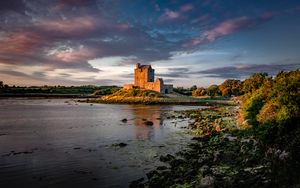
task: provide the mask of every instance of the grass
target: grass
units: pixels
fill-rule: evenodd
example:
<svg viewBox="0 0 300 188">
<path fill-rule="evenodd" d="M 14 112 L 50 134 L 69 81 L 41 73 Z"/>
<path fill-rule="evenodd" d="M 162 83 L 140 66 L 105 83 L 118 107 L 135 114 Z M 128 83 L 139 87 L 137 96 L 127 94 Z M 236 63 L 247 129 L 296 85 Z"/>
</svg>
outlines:
<svg viewBox="0 0 300 188">
<path fill-rule="evenodd" d="M 126 90 L 122 89 L 118 91 L 117 91 L 110 95 L 104 96 L 95 100 L 89 100 L 89 102 L 102 103 L 106 103 L 129 104 L 178 104 L 185 105 L 183 104 L 190 105 L 202 105 L 225 104 L 230 104 L 232 103 L 227 100 L 206 98 L 197 98 L 185 96 L 176 93 L 168 94 L 163 94 L 155 91 L 143 89 L 132 89 Z"/>
</svg>

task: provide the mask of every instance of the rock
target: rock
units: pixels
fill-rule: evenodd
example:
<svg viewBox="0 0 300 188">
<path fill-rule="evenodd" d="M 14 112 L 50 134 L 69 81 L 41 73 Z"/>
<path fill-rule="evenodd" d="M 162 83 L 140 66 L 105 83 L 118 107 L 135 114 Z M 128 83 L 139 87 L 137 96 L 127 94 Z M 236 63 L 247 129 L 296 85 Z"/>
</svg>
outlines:
<svg viewBox="0 0 300 188">
<path fill-rule="evenodd" d="M 174 168 L 176 168 L 180 165 L 184 163 L 185 161 L 181 159 L 175 159 L 170 161 L 170 165 Z"/>
<path fill-rule="evenodd" d="M 148 126 L 152 126 L 154 123 L 151 121 L 147 121 L 143 123 Z"/>
<path fill-rule="evenodd" d="M 203 165 L 199 170 L 199 172 L 198 172 L 201 176 L 205 176 L 210 173 L 211 173 L 210 170 L 209 166 L 205 165 Z"/>
<path fill-rule="evenodd" d="M 169 154 L 165 155 L 167 156 L 160 156 L 160 161 L 164 162 L 168 162 L 174 159 L 175 159 L 175 157 Z"/>
<path fill-rule="evenodd" d="M 212 176 L 205 176 L 205 177 L 201 179 L 200 187 L 214 187 L 215 178 Z"/>
<path fill-rule="evenodd" d="M 160 170 L 160 171 L 168 169 L 166 166 L 160 166 L 156 168 L 158 169 L 156 170 Z"/>
<path fill-rule="evenodd" d="M 141 184 L 140 183 L 144 181 L 144 178 L 141 178 L 136 180 L 131 182 L 129 186 L 131 188 L 135 188 L 140 187 Z"/>
<path fill-rule="evenodd" d="M 121 120 L 123 123 L 126 123 L 128 120 L 125 118 Z"/>
<path fill-rule="evenodd" d="M 128 145 L 128 144 L 122 142 L 120 143 L 114 144 L 111 146 L 118 147 L 124 147 Z"/>
<path fill-rule="evenodd" d="M 149 179 L 153 177 L 155 175 L 159 175 L 159 174 L 156 170 L 152 170 L 154 171 L 151 171 L 147 173 L 146 174 L 146 175 L 148 178 Z"/>
<path fill-rule="evenodd" d="M 233 141 L 237 140 L 237 137 L 231 136 L 227 136 L 227 138 L 229 141 Z"/>
</svg>

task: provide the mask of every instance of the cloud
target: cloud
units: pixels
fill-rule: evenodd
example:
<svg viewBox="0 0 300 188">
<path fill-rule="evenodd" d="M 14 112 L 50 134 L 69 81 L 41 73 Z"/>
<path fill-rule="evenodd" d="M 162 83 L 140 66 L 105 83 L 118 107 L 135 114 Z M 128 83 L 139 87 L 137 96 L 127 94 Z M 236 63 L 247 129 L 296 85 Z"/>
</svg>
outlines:
<svg viewBox="0 0 300 188">
<path fill-rule="evenodd" d="M 91 31 L 96 28 L 97 24 L 97 22 L 95 18 L 90 16 L 83 16 L 81 17 L 77 17 L 69 19 L 63 20 L 42 20 L 40 23 L 36 24 L 36 27 L 41 30 L 47 33 L 55 32 L 60 32 L 66 34 L 70 34 L 74 33 L 79 34 L 84 34 L 82 33 Z"/>
<path fill-rule="evenodd" d="M 253 64 L 249 65 L 243 64 L 238 64 L 240 65 L 236 65 L 224 67 L 214 68 L 201 71 L 193 72 L 193 74 L 201 74 L 205 76 L 206 77 L 213 77 L 227 79 L 233 78 L 234 79 L 241 79 L 251 75 L 251 74 L 261 72 L 266 72 L 271 75 L 274 75 L 283 70 L 287 71 L 291 70 L 298 69 L 300 68 L 300 64 Z"/>
<path fill-rule="evenodd" d="M 180 7 L 180 12 L 188 12 L 194 9 L 194 6 L 191 4 L 186 4 Z"/>
<path fill-rule="evenodd" d="M 190 47 L 213 42 L 219 38 L 241 31 L 248 30 L 254 28 L 259 25 L 271 19 L 275 14 L 270 12 L 267 12 L 258 17 L 254 19 L 252 19 L 246 16 L 243 16 L 231 19 L 226 20 L 220 23 L 212 29 L 204 31 L 200 34 L 200 36 L 195 38 L 188 42 L 183 44 L 183 47 Z"/>
<path fill-rule="evenodd" d="M 64 83 L 88 81 L 105 79 L 115 78 L 117 82 L 130 73 L 127 69 L 132 65 L 138 63 L 152 63 L 156 66 L 160 64 L 164 66 L 170 65 L 170 69 L 164 68 L 165 72 L 159 72 L 159 76 L 171 78 L 181 77 L 191 79 L 197 76 L 190 71 L 201 70 L 202 67 L 210 68 L 209 62 L 221 62 L 223 66 L 229 55 L 188 54 L 203 44 L 210 44 L 219 39 L 237 32 L 253 29 L 280 14 L 274 12 L 278 10 L 274 4 L 267 10 L 263 7 L 254 11 L 244 5 L 253 4 L 244 2 L 237 5 L 230 2 L 220 2 L 212 0 L 206 1 L 187 1 L 183 3 L 179 1 L 160 2 L 156 0 L 136 2 L 119 0 L 113 1 L 91 0 L 66 0 L 44 1 L 14 0 L 8 2 L 0 1 L 0 63 L 0 68 L 3 72 L 5 66 L 11 66 L 6 71 L 13 70 L 17 72 L 9 72 L 19 80 L 23 80 L 20 73 L 24 73 L 24 80 L 26 75 L 30 75 L 32 79 L 46 78 L 52 81 L 63 81 Z M 102 60 L 96 65 L 88 62 L 98 59 Z M 242 58 L 235 56 L 231 59 L 237 62 Z M 36 66 L 42 68 L 31 72 L 30 69 Z M 182 52 L 183 54 L 174 56 L 174 52 Z M 193 70 L 188 70 L 187 66 L 193 67 Z M 109 59 L 116 60 L 112 64 Z M 214 48 L 213 44 L 207 47 Z M 77 78 L 81 75 L 86 78 Z M 121 69 L 116 71 L 117 66 Z"/>
<path fill-rule="evenodd" d="M 169 52 L 176 48 L 176 44 L 165 43 L 163 38 L 159 41 L 154 40 L 145 32 L 139 29 L 131 28 L 128 23 L 117 22 L 110 20 L 105 20 L 101 18 L 96 18 L 90 15 L 84 15 L 66 19 L 40 19 L 32 24 L 27 26 L 22 26 L 17 30 L 4 32 L 0 33 L 0 42 L 7 45 L 0 45 L 0 62 L 7 64 L 33 65 L 38 64 L 47 66 L 53 68 L 71 68 L 95 71 L 99 71 L 88 64 L 88 60 L 104 57 L 119 56 L 130 57 L 134 55 L 135 59 L 126 59 L 119 64 L 129 64 L 160 59 L 168 59 L 170 56 Z"/>
<path fill-rule="evenodd" d="M 0 11 L 14 11 L 19 12 L 23 10 L 25 5 L 23 0 L 15 0 L 11 1 L 0 1 Z"/>
<path fill-rule="evenodd" d="M 158 22 L 161 23 L 167 21 L 171 21 L 181 19 L 186 17 L 183 15 L 194 9 L 194 6 L 191 4 L 185 4 L 183 5 L 176 11 L 168 9 L 165 9 L 164 13 L 158 18 Z"/>
<path fill-rule="evenodd" d="M 162 73 L 155 74 L 159 77 L 176 78 L 186 78 L 190 77 L 190 69 L 188 68 L 176 67 L 178 68 L 168 68 L 166 72 Z"/>
</svg>

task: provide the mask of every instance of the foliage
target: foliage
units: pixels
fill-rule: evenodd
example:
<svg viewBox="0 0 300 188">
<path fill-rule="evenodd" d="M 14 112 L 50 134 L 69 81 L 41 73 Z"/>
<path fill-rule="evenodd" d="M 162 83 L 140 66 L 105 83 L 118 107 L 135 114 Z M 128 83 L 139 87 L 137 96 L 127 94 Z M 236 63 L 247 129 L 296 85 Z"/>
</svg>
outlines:
<svg viewBox="0 0 300 188">
<path fill-rule="evenodd" d="M 242 88 L 242 82 L 239 80 L 234 80 L 230 79 L 225 81 L 220 85 L 219 84 L 219 89 L 221 93 L 222 96 L 224 96 L 228 97 L 232 95 L 238 96 L 242 94 L 243 93 Z"/>
<path fill-rule="evenodd" d="M 293 131 L 300 129 L 299 121 L 300 113 L 300 70 L 285 72 L 281 72 L 274 78 L 267 78 L 266 75 L 256 74 L 245 81 L 248 93 L 243 98 L 243 104 L 242 106 L 244 118 L 252 125 L 253 125 L 259 136 L 265 141 L 269 143 L 278 144 L 283 146 L 291 140 L 292 138 L 288 135 Z M 258 83 L 262 83 L 259 87 Z"/>
<path fill-rule="evenodd" d="M 53 86 L 46 86 L 48 85 L 42 86 L 33 86 L 27 87 L 13 86 L 9 86 L 5 84 L 2 88 L 0 86 L 0 93 L 5 94 L 84 94 L 105 95 L 110 94 L 112 93 L 120 88 L 116 86 L 96 86 L 92 85 L 76 86 L 59 86 L 61 85 Z"/>
<path fill-rule="evenodd" d="M 196 87 L 198 86 L 194 85 L 189 89 L 192 91 L 196 90 L 198 88 Z"/>
<path fill-rule="evenodd" d="M 192 96 L 205 96 L 206 94 L 206 89 L 202 87 L 198 88 L 197 89 L 192 91 Z"/>
<path fill-rule="evenodd" d="M 192 91 L 191 88 L 186 89 L 182 87 L 176 87 L 178 88 L 174 88 L 173 91 L 183 95 L 191 96 L 192 95 Z"/>
<path fill-rule="evenodd" d="M 259 113 L 264 104 L 265 100 L 264 100 L 265 98 L 262 93 L 262 89 L 258 90 L 251 95 L 246 95 L 244 100 L 243 107 L 243 114 L 245 119 L 248 120 L 249 124 L 253 125 L 257 125 L 258 124 L 257 117 L 256 117 Z"/>
<path fill-rule="evenodd" d="M 109 87 L 107 88 L 102 88 L 95 91 L 94 91 L 92 95 L 109 95 L 113 93 L 118 91 L 119 90 L 121 89 L 117 87 Z"/>
<path fill-rule="evenodd" d="M 218 86 L 216 85 L 212 85 L 208 87 L 207 90 L 207 94 L 212 97 L 215 96 L 216 96 L 220 95 L 220 91 Z"/>
<path fill-rule="evenodd" d="M 163 96 L 158 92 L 150 90 L 142 89 L 132 89 L 124 90 L 126 89 L 122 89 L 118 91 L 109 96 L 112 97 L 143 97 L 158 98 L 162 98 Z"/>
<path fill-rule="evenodd" d="M 243 83 L 243 91 L 246 93 L 250 93 L 255 91 L 261 87 L 268 78 L 269 80 L 268 74 L 266 73 L 257 73 L 253 74 L 250 78 L 246 79 Z"/>
</svg>

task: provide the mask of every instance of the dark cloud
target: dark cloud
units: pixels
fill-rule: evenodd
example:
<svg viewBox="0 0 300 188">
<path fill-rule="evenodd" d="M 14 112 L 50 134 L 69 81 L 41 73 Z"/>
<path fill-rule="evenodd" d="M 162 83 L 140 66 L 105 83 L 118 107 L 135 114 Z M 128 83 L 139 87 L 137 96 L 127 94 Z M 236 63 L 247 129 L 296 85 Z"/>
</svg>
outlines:
<svg viewBox="0 0 300 188">
<path fill-rule="evenodd" d="M 156 75 L 159 77 L 175 78 L 188 78 L 190 75 L 190 69 L 186 68 L 168 68 L 168 73 L 161 73 Z"/>
<path fill-rule="evenodd" d="M 186 73 L 190 71 L 190 69 L 188 68 L 168 68 L 169 71 L 173 72 L 177 72 Z"/>
<path fill-rule="evenodd" d="M 15 76 L 20 77 L 27 77 L 28 75 L 24 73 L 16 71 L 6 70 L 0 70 L 0 73 L 3 74 Z"/>
<path fill-rule="evenodd" d="M 169 60 L 176 51 L 190 52 L 197 48 L 214 42 L 218 39 L 239 32 L 254 29 L 281 14 L 288 8 L 295 7 L 293 3 L 283 3 L 275 2 L 271 4 L 264 0 L 260 4 L 259 8 L 253 9 L 246 7 L 258 5 L 252 2 L 240 2 L 232 1 L 226 2 L 214 0 L 196 1 L 192 0 L 184 1 L 160 1 L 152 0 L 130 1 L 116 0 L 112 1 L 104 0 L 45 0 L 41 1 L 27 0 L 12 0 L 8 1 L 2 0 L 0 4 L 0 43 L 0 64 L 19 66 L 32 66 L 37 65 L 47 70 L 62 69 L 75 69 L 90 72 L 99 72 L 100 70 L 89 65 L 88 60 L 117 56 L 124 59 L 119 62 L 119 66 L 138 63 L 147 63 L 162 60 Z M 180 77 L 188 77 L 193 73 L 187 68 L 170 68 L 166 74 L 159 74 L 158 76 L 173 78 Z M 46 77 L 42 72 L 37 72 L 30 76 L 35 79 Z M 238 68 L 234 66 L 228 69 L 227 76 L 234 77 L 237 73 L 229 70 Z M 11 71 L 5 73 L 21 77 L 21 73 Z M 237 61 L 240 56 L 235 56 L 231 59 Z M 24 73 L 24 77 L 29 76 Z"/>
<path fill-rule="evenodd" d="M 25 5 L 23 0 L 11 0 L 7 1 L 4 0 L 0 1 L 0 12 L 11 11 L 19 12 L 23 12 Z"/>
<path fill-rule="evenodd" d="M 238 79 L 243 78 L 249 76 L 254 73 L 261 72 L 265 72 L 271 75 L 274 75 L 283 70 L 287 71 L 291 70 L 298 69 L 300 68 L 300 63 L 298 64 L 262 64 L 260 65 L 256 64 L 248 65 L 242 64 L 244 65 L 239 65 L 224 67 L 215 68 L 202 71 L 193 72 L 193 74 L 201 74 L 206 76 L 204 77 L 213 77 L 227 79 L 233 78 L 234 79 Z"/>
<path fill-rule="evenodd" d="M 120 77 L 125 78 L 129 78 L 133 79 L 134 77 L 134 73 L 130 73 L 126 74 L 120 75 Z"/>
<path fill-rule="evenodd" d="M 94 0 L 60 0 L 59 2 L 64 5 L 73 6 L 89 6 L 94 4 L 95 3 L 97 2 Z"/>
</svg>

